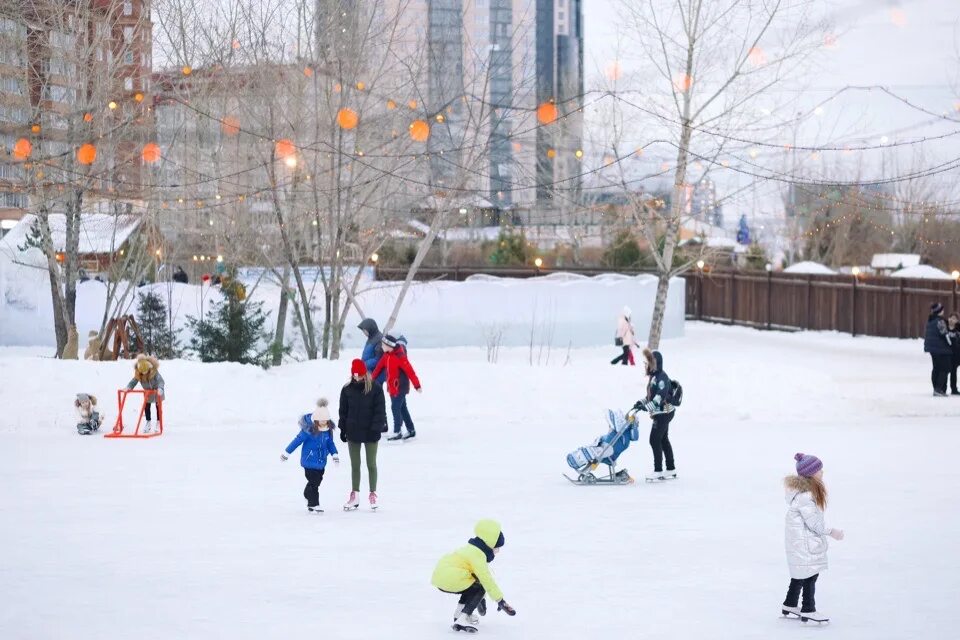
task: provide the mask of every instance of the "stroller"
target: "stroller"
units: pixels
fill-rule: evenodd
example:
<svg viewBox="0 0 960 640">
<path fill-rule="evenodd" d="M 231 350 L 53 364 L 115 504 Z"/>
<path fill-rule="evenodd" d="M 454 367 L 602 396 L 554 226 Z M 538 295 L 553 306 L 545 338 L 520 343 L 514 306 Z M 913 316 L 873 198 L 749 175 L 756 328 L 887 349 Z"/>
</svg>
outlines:
<svg viewBox="0 0 960 640">
<path fill-rule="evenodd" d="M 567 462 L 578 474 L 576 478 L 563 474 L 572 484 L 581 485 L 612 484 L 620 485 L 633 482 L 626 469 L 616 470 L 616 463 L 619 456 L 629 447 L 630 443 L 639 439 L 639 431 L 635 419 L 636 409 L 631 409 L 628 413 L 607 411 L 608 432 L 596 440 L 594 444 L 580 448 L 567 455 Z M 595 474 L 594 472 L 600 464 L 606 465 L 608 470 L 606 474 Z"/>
</svg>

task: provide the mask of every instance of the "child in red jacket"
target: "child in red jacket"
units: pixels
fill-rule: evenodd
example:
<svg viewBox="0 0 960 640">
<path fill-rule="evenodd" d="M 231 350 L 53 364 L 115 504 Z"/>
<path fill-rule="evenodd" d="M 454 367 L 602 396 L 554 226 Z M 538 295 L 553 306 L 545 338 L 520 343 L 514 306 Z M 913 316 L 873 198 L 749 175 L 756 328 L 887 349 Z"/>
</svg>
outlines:
<svg viewBox="0 0 960 640">
<path fill-rule="evenodd" d="M 407 358 L 405 347 L 405 340 L 396 338 L 388 334 L 383 336 L 382 343 L 384 353 L 371 375 L 375 380 L 384 368 L 387 374 L 386 381 L 389 394 L 391 398 L 391 405 L 394 421 L 394 435 L 387 439 L 391 441 L 411 439 L 416 436 L 415 428 L 408 409 L 406 397 L 409 392 L 411 382 L 418 393 L 422 391 L 420 382 L 412 366 Z M 407 431 L 406 435 L 402 435 L 401 428 L 405 424 Z"/>
</svg>

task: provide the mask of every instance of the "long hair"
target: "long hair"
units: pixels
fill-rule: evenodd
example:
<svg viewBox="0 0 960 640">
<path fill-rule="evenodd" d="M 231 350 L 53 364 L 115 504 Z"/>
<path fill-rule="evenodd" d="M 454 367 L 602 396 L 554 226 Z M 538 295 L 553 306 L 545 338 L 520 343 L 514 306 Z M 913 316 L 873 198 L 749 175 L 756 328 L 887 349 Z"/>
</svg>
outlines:
<svg viewBox="0 0 960 640">
<path fill-rule="evenodd" d="M 824 483 L 820 478 L 795 475 L 785 477 L 784 484 L 787 489 L 799 492 L 810 492 L 814 501 L 822 511 L 826 508 L 828 500 L 828 493 Z"/>
<path fill-rule="evenodd" d="M 364 387 L 364 393 L 365 395 L 370 393 L 373 387 L 373 381 L 371 376 L 368 371 L 363 377 Z M 353 383 L 355 379 L 351 376 L 348 381 L 348 385 Z"/>
</svg>

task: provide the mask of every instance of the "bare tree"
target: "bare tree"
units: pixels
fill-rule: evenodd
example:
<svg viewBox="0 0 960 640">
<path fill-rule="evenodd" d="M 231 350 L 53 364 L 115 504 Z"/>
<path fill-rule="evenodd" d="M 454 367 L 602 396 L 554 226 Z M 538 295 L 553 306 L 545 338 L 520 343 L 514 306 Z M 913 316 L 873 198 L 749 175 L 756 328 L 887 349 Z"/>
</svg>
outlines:
<svg viewBox="0 0 960 640">
<path fill-rule="evenodd" d="M 710 162 L 725 145 L 738 142 L 738 134 L 757 130 L 763 104 L 768 122 L 779 117 L 773 90 L 801 69 L 816 49 L 823 45 L 824 25 L 816 20 L 811 1 L 771 0 L 648 0 L 639 3 L 620 0 L 622 22 L 627 30 L 626 41 L 640 51 L 647 74 L 643 76 L 643 97 L 620 100 L 633 106 L 635 116 L 655 117 L 676 152 L 676 162 L 669 168 L 672 175 L 672 196 L 669 209 L 643 218 L 642 229 L 652 249 L 659 276 L 648 343 L 653 349 L 659 345 L 670 279 L 687 265 L 675 266 L 674 257 L 679 241 L 691 163 L 696 160 Z M 662 241 L 657 241 L 658 230 L 662 228 Z"/>
</svg>

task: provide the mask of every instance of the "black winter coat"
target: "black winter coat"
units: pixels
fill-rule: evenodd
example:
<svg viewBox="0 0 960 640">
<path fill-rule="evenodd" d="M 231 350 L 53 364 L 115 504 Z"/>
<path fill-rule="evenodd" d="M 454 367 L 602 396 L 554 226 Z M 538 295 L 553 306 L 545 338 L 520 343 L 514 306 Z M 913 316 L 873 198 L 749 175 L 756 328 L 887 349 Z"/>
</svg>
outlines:
<svg viewBox="0 0 960 640">
<path fill-rule="evenodd" d="M 952 355 L 953 351 L 951 346 L 947 338 L 947 327 L 946 322 L 940 315 L 930 315 L 926 325 L 924 344 L 924 351 L 933 355 Z"/>
<path fill-rule="evenodd" d="M 364 393 L 364 382 L 350 381 L 341 391 L 339 406 L 339 426 L 341 430 L 341 439 L 348 442 L 361 443 L 368 443 L 380 441 L 381 433 L 387 430 L 385 403 L 384 394 L 381 386 L 374 384 L 369 393 Z"/>
</svg>

